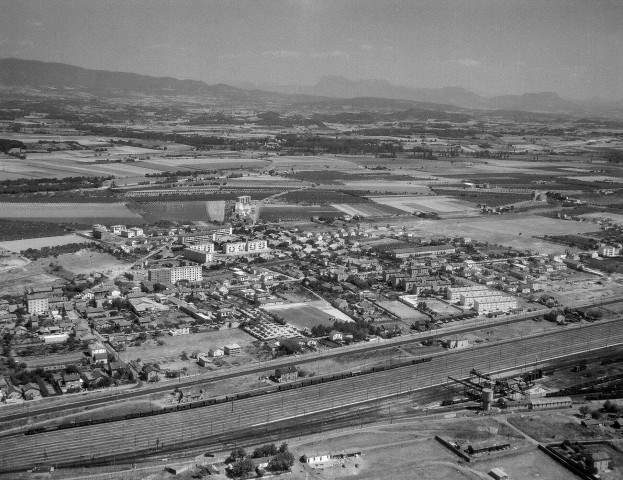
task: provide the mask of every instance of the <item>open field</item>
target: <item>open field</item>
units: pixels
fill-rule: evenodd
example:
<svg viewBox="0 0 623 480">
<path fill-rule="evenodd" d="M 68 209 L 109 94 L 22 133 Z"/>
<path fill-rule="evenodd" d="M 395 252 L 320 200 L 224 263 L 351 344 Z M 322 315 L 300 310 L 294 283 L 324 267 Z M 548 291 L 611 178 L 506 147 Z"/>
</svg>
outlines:
<svg viewBox="0 0 623 480">
<path fill-rule="evenodd" d="M 0 242 L 0 247 L 15 252 L 19 252 L 28 248 L 39 249 L 46 246 L 57 246 L 75 243 L 87 243 L 89 240 L 74 234 L 70 234 L 68 235 L 56 236 L 39 238 L 35 238 L 11 241 Z"/>
<path fill-rule="evenodd" d="M 218 331 L 212 331 L 176 336 L 167 335 L 162 337 L 166 344 L 159 346 L 151 341 L 144 343 L 140 346 L 129 347 L 124 354 L 129 359 L 141 358 L 144 363 L 158 363 L 162 368 L 173 369 L 180 369 L 186 366 L 190 371 L 198 371 L 203 370 L 193 360 L 185 361 L 181 359 L 182 352 L 186 351 L 189 357 L 193 351 L 206 352 L 212 347 L 222 347 L 227 344 L 236 343 L 242 347 L 244 353 L 235 357 L 224 357 L 225 362 L 235 364 L 240 362 L 247 363 L 250 359 L 244 352 L 244 348 L 252 343 L 256 339 L 238 328 Z"/>
<path fill-rule="evenodd" d="M 99 272 L 109 277 L 115 277 L 128 268 L 132 264 L 118 260 L 110 254 L 84 249 L 72 254 L 63 254 L 56 257 L 54 262 L 69 271 L 75 274 L 86 274 Z"/>
<path fill-rule="evenodd" d="M 334 317 L 310 305 L 302 304 L 303 305 L 289 306 L 288 305 L 274 306 L 277 308 L 265 308 L 283 318 L 289 323 L 300 329 L 311 328 L 317 325 L 332 326 L 335 320 Z"/>
<path fill-rule="evenodd" d="M 380 301 L 376 303 L 386 310 L 399 317 L 401 320 L 410 321 L 420 318 L 422 314 L 416 310 L 401 302 L 393 300 L 386 301 Z"/>
<path fill-rule="evenodd" d="M 306 312 L 310 315 L 316 315 L 318 311 L 323 314 L 323 317 L 333 317 L 339 321 L 348 322 L 354 321 L 348 316 L 329 304 L 329 303 L 323 300 L 308 300 L 306 301 L 301 301 L 294 303 L 264 307 L 268 311 L 273 311 L 279 314 L 283 310 L 297 309 L 303 307 L 310 307 L 314 309 L 314 312 Z M 332 320 L 329 325 L 333 324 Z M 287 296 L 282 294 L 285 298 Z"/>
</svg>

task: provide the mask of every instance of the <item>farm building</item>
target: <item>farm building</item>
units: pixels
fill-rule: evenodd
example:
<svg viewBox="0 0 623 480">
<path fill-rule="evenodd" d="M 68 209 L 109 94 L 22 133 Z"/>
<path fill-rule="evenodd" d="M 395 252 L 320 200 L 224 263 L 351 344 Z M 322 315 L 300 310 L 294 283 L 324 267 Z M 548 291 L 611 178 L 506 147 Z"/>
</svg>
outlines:
<svg viewBox="0 0 623 480">
<path fill-rule="evenodd" d="M 508 474 L 505 473 L 503 469 L 497 468 L 493 468 L 489 473 L 489 474 L 493 479 L 498 480 L 508 480 L 509 478 Z"/>
</svg>

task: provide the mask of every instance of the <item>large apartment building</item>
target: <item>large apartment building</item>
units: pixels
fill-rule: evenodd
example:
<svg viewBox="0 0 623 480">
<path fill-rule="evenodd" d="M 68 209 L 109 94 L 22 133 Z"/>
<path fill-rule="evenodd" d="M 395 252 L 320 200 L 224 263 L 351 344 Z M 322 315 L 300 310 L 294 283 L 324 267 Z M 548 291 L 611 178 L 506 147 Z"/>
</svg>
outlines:
<svg viewBox="0 0 623 480">
<path fill-rule="evenodd" d="M 223 253 L 227 255 L 236 254 L 248 253 L 249 254 L 260 253 L 268 249 L 268 244 L 266 240 L 250 240 L 246 242 L 237 242 L 227 243 L 222 246 Z"/>
<path fill-rule="evenodd" d="M 466 297 L 466 298 L 471 297 L 478 295 L 482 295 L 484 291 L 485 292 L 489 291 L 488 287 L 481 285 L 476 285 L 472 286 L 450 287 L 446 289 L 446 299 L 452 302 L 456 302 L 460 300 L 462 295 Z"/>
<path fill-rule="evenodd" d="M 164 268 L 152 269 L 148 270 L 148 278 L 151 283 L 159 283 L 166 282 L 175 283 L 181 280 L 186 280 L 194 282 L 200 281 L 203 279 L 202 274 L 202 266 L 185 266 L 181 267 Z"/>
<path fill-rule="evenodd" d="M 209 263 L 213 261 L 213 254 L 205 251 L 199 250 L 195 250 L 190 248 L 183 250 L 182 254 L 184 258 L 201 264 L 205 264 Z"/>
<path fill-rule="evenodd" d="M 49 302 L 48 295 L 43 293 L 33 294 L 27 296 L 27 305 L 28 313 L 38 315 L 47 313 L 49 309 Z"/>
</svg>

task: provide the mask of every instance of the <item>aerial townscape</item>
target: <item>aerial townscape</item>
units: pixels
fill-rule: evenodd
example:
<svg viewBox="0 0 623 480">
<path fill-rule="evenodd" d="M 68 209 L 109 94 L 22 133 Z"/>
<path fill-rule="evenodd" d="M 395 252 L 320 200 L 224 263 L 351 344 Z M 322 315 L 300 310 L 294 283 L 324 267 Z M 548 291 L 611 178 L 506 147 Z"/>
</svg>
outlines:
<svg viewBox="0 0 623 480">
<path fill-rule="evenodd" d="M 351 18 L 342 8 L 351 2 L 210 2 L 151 6 L 105 0 L 97 4 L 16 2 L 0 25 L 8 34 L 0 43 L 0 480 L 57 479 L 310 479 L 623 479 L 623 99 L 619 80 L 590 84 L 581 71 L 558 89 L 554 73 L 537 83 L 476 77 L 493 64 L 480 40 L 471 39 L 474 59 L 420 61 L 429 76 L 448 76 L 446 83 L 427 83 L 424 76 L 406 80 L 400 62 L 415 59 L 390 44 L 416 32 L 401 19 L 424 5 L 442 10 L 467 32 L 455 2 L 387 2 L 394 6 L 383 14 L 366 0 L 345 31 L 324 28 L 329 16 Z M 568 18 L 589 16 L 606 28 L 623 16 L 621 5 L 588 2 Z M 493 12 L 492 23 L 513 4 L 525 14 L 525 2 L 492 5 L 478 0 L 465 18 Z M 552 2 L 553 8 L 527 14 L 539 35 L 551 35 L 552 50 L 561 39 L 536 17 L 553 15 L 565 2 Z M 381 62 L 396 57 L 394 67 L 366 74 L 352 65 L 368 55 Z M 389 31 L 358 47 L 353 46 L 374 15 Z M 233 45 L 200 43 L 212 37 L 195 23 L 202 14 Z M 246 47 L 266 64 L 226 69 L 226 62 L 244 63 Z M 80 18 L 90 27 L 63 41 L 66 24 Z M 495 47 L 508 52 L 525 33 L 512 31 Z M 601 40 L 571 32 L 581 59 L 583 41 L 597 48 Z M 144 44 L 186 33 L 194 39 L 184 43 Z M 256 16 L 269 24 L 262 28 L 236 22 L 233 9 L 241 19 Z M 113 40 L 105 22 L 126 11 Z M 344 50 L 322 51 L 320 38 L 325 34 Z M 531 60 L 514 65 L 532 76 Z M 168 11 L 173 26 L 155 19 Z M 296 35 L 317 46 L 305 50 Z M 117 57 L 117 41 L 128 49 Z M 23 25 L 29 36 L 6 23 Z M 522 41 L 517 48 L 536 53 Z M 314 78 L 303 83 L 297 72 Z"/>
</svg>

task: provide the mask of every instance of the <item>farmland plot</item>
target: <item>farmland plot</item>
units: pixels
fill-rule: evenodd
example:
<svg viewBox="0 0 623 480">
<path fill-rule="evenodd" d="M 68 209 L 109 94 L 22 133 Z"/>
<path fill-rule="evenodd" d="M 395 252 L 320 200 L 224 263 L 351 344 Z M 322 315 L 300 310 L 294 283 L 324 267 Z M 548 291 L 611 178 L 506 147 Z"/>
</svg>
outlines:
<svg viewBox="0 0 623 480">
<path fill-rule="evenodd" d="M 474 213 L 478 211 L 472 204 L 451 197 L 443 196 L 389 196 L 385 197 L 368 197 L 375 202 L 393 207 L 409 213 L 417 211 L 432 211 L 438 213 L 470 212 Z"/>
<path fill-rule="evenodd" d="M 0 218 L 11 219 L 26 219 L 31 220 L 36 219 L 51 222 L 85 223 L 85 224 L 118 222 L 123 221 L 127 223 L 143 223 L 143 219 L 138 215 L 132 212 L 122 203 L 30 203 L 19 203 L 0 203 Z"/>
<path fill-rule="evenodd" d="M 404 214 L 404 211 L 390 206 L 379 204 L 365 204 L 361 203 L 353 204 L 345 204 L 332 204 L 333 207 L 349 215 L 355 216 L 356 215 L 364 217 L 377 217 L 390 216 Z"/>
</svg>

